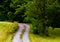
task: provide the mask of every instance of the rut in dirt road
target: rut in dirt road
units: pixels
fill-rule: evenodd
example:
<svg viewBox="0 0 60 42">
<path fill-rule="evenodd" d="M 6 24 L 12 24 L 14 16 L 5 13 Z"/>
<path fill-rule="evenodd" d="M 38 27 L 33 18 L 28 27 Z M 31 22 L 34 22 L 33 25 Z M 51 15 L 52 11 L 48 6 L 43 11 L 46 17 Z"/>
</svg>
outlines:
<svg viewBox="0 0 60 42">
<path fill-rule="evenodd" d="M 13 40 L 11 41 L 14 42 L 30 42 L 29 38 L 28 37 L 29 32 L 30 28 L 29 25 L 20 23 L 19 25 L 19 29 L 18 30 L 14 36 Z M 23 35 L 22 39 L 20 39 L 20 35 L 22 34 L 22 30 L 24 29 L 25 26 L 25 31 Z"/>
</svg>

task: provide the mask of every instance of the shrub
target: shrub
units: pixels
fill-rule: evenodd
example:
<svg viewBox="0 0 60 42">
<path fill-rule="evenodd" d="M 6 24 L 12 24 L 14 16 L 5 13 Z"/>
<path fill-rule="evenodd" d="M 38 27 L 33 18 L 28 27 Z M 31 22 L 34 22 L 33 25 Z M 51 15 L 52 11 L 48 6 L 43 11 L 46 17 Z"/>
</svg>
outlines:
<svg viewBox="0 0 60 42">
<path fill-rule="evenodd" d="M 18 23 L 16 22 L 14 22 L 11 27 L 10 31 L 8 32 L 12 33 L 16 32 L 16 31 L 18 28 Z"/>
</svg>

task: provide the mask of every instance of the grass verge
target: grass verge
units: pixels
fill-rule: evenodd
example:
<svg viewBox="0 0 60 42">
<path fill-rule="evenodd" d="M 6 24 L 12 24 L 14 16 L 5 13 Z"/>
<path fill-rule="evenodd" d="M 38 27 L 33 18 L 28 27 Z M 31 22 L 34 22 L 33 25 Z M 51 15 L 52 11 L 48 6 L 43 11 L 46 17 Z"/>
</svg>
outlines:
<svg viewBox="0 0 60 42">
<path fill-rule="evenodd" d="M 60 42 L 60 38 L 56 38 L 46 37 L 42 37 L 38 35 L 33 34 L 29 34 L 30 41 L 33 42 Z"/>
<path fill-rule="evenodd" d="M 60 28 L 55 28 L 53 31 L 52 28 L 49 28 L 48 30 L 50 37 L 38 35 L 34 34 L 30 32 L 29 37 L 31 42 L 60 42 Z M 32 25 L 31 28 L 32 30 Z"/>
<path fill-rule="evenodd" d="M 17 22 L 11 23 L 13 22 L 0 22 L 0 42 L 6 42 L 4 41 L 9 42 L 7 41 L 11 40 L 13 34 L 18 28 L 18 23 Z M 8 38 L 9 36 L 9 40 Z"/>
</svg>

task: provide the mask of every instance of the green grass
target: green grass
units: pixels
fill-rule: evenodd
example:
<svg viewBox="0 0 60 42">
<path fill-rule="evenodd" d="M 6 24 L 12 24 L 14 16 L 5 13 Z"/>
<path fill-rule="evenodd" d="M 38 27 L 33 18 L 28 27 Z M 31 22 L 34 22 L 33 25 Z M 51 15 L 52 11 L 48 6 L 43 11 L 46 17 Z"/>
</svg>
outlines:
<svg viewBox="0 0 60 42">
<path fill-rule="evenodd" d="M 12 42 L 13 36 L 13 34 L 10 34 L 4 42 Z"/>
<path fill-rule="evenodd" d="M 25 27 L 26 28 L 25 26 L 23 30 L 22 29 L 22 34 L 20 34 L 20 35 L 21 40 L 25 31 Z"/>
<path fill-rule="evenodd" d="M 15 23 L 9 22 L 0 22 L 0 42 L 10 42 L 13 36 L 13 34 L 16 30 L 18 27 L 18 23 L 14 22 Z M 8 38 L 9 38 L 9 39 L 8 40 Z"/>
<path fill-rule="evenodd" d="M 30 41 L 33 42 L 60 42 L 60 28 L 55 28 L 53 31 L 52 28 L 47 29 L 50 31 L 48 31 L 50 36 L 49 37 L 45 36 L 38 35 L 31 33 L 29 35 Z"/>
<path fill-rule="evenodd" d="M 30 37 L 30 41 L 33 42 L 60 42 L 60 38 L 56 38 L 46 37 L 42 37 L 38 35 L 30 34 L 29 37 Z"/>
</svg>

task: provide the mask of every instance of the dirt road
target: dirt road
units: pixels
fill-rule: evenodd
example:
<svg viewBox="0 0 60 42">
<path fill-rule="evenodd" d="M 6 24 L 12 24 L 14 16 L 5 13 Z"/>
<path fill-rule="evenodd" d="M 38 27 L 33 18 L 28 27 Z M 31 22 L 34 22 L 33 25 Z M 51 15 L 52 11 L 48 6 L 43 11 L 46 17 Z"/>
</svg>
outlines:
<svg viewBox="0 0 60 42">
<path fill-rule="evenodd" d="M 13 42 L 30 42 L 29 38 L 28 37 L 29 32 L 30 28 L 28 24 L 20 23 L 19 24 L 19 28 L 17 32 L 16 32 L 12 41 Z M 20 39 L 20 35 L 22 34 L 22 30 L 24 29 L 25 26 L 25 31 L 23 35 L 22 39 Z"/>
</svg>

